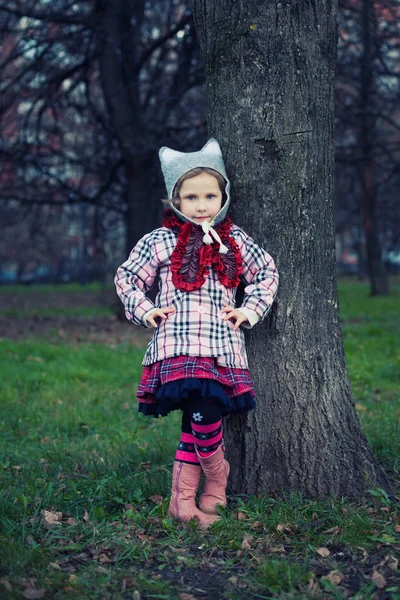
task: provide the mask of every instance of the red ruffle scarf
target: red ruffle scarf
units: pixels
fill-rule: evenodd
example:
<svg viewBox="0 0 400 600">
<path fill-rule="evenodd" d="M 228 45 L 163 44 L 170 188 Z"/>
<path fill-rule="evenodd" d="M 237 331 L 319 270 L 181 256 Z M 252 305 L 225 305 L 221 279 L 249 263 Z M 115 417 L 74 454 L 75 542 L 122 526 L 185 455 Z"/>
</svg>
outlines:
<svg viewBox="0 0 400 600">
<path fill-rule="evenodd" d="M 177 244 L 171 256 L 172 280 L 176 288 L 185 291 L 192 291 L 199 288 L 203 285 L 211 267 L 216 272 L 221 283 L 228 288 L 236 288 L 239 284 L 242 271 L 242 261 L 240 251 L 235 240 L 229 235 L 232 222 L 228 216 L 215 227 L 223 243 L 228 249 L 227 254 L 219 254 L 219 243 L 214 240 L 212 244 L 206 245 L 203 241 L 204 232 L 201 227 L 190 222 L 183 222 L 175 215 L 171 209 L 166 209 L 162 225 L 177 232 L 178 236 Z"/>
</svg>

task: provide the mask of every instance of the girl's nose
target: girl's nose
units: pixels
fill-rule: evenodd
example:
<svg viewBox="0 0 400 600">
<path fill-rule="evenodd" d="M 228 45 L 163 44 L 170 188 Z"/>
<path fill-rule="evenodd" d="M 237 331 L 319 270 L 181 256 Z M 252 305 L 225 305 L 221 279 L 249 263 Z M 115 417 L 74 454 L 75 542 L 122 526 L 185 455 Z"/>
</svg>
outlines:
<svg viewBox="0 0 400 600">
<path fill-rule="evenodd" d="M 206 201 L 200 200 L 197 208 L 199 212 L 206 212 L 207 210 L 207 206 L 205 202 Z"/>
</svg>

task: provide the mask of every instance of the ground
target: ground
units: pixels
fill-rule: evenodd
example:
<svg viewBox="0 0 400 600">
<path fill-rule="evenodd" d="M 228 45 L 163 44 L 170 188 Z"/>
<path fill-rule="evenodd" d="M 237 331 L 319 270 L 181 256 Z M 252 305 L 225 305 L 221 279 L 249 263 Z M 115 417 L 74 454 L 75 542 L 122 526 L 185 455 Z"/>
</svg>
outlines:
<svg viewBox="0 0 400 600">
<path fill-rule="evenodd" d="M 294 494 L 258 498 L 230 495 L 222 520 L 207 532 L 200 532 L 194 523 L 183 526 L 167 518 L 171 467 L 179 429 L 178 415 L 151 421 L 136 413 L 135 389 L 140 375 L 140 363 L 149 334 L 114 316 L 115 290 L 68 286 L 57 288 L 0 288 L 0 348 L 4 373 L 0 393 L 0 598 L 103 599 L 253 599 L 348 598 L 381 600 L 400 599 L 398 560 L 400 549 L 400 514 L 397 496 L 400 487 L 399 412 L 400 353 L 398 336 L 400 285 L 395 281 L 390 298 L 369 299 L 366 286 L 349 280 L 340 286 L 341 311 L 347 359 L 357 410 L 374 453 L 389 475 L 395 496 L 391 498 L 382 490 L 372 488 L 360 503 L 343 499 L 310 500 Z"/>
</svg>

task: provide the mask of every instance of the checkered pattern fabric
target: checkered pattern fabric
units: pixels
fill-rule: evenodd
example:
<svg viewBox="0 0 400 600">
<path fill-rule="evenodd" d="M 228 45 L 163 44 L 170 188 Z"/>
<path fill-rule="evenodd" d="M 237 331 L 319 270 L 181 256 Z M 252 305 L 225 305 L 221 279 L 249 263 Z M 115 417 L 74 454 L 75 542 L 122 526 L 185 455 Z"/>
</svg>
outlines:
<svg viewBox="0 0 400 600">
<path fill-rule="evenodd" d="M 154 306 L 161 307 L 174 306 L 176 311 L 160 322 L 147 348 L 142 365 L 148 365 L 174 356 L 216 357 L 219 365 L 243 369 L 247 369 L 248 365 L 242 329 L 234 330 L 232 322 L 223 320 L 225 315 L 221 311 L 225 303 L 235 306 L 236 289 L 229 289 L 219 282 L 215 272 L 211 269 L 202 288 L 189 292 L 184 292 L 176 289 L 172 282 L 171 264 L 170 257 L 176 245 L 177 237 L 173 231 L 165 227 L 161 227 L 143 237 L 132 251 L 128 259 L 117 271 L 115 282 L 118 295 L 124 304 L 126 317 L 136 325 L 144 326 L 143 317 Z M 242 306 L 253 310 L 263 319 L 269 312 L 278 288 L 278 274 L 272 257 L 255 243 L 253 239 L 237 226 L 232 225 L 230 233 L 237 243 L 241 253 L 243 268 L 242 279 L 245 285 L 245 294 Z M 154 305 L 145 295 L 158 276 L 159 290 Z"/>
<path fill-rule="evenodd" d="M 150 401 L 155 402 L 155 396 L 160 386 L 168 382 L 177 380 L 190 378 L 213 379 L 223 385 L 229 397 L 233 398 L 250 391 L 255 396 L 253 384 L 249 371 L 246 369 L 242 369 L 219 366 L 214 358 L 205 357 L 203 358 L 179 356 L 174 358 L 166 359 L 144 367 L 141 379 L 137 391 L 137 395 L 141 402 L 146 401 Z"/>
</svg>

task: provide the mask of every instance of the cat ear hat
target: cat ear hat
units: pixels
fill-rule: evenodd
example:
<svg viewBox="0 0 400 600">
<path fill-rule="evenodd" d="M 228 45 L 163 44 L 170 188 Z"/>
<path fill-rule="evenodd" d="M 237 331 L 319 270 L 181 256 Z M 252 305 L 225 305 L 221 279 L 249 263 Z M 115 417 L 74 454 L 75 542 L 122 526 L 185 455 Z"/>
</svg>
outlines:
<svg viewBox="0 0 400 600">
<path fill-rule="evenodd" d="M 216 225 L 225 219 L 230 203 L 230 183 L 226 173 L 225 167 L 220 147 L 216 139 L 210 138 L 200 151 L 187 153 L 176 151 L 167 147 L 162 147 L 159 152 L 159 156 L 166 186 L 168 195 L 168 199 L 165 203 L 183 221 L 192 223 L 198 225 L 196 222 L 184 215 L 172 204 L 173 192 L 176 184 L 180 177 L 191 170 L 200 167 L 204 167 L 213 169 L 222 175 L 227 183 L 225 190 L 226 196 L 226 201 L 209 225 Z"/>
</svg>

